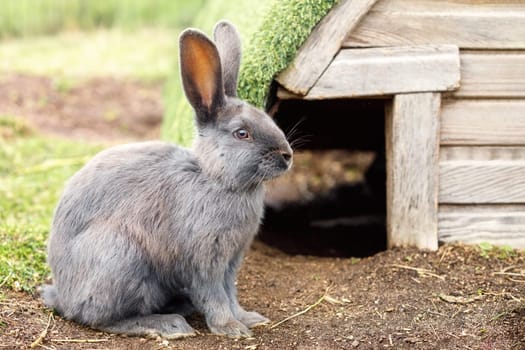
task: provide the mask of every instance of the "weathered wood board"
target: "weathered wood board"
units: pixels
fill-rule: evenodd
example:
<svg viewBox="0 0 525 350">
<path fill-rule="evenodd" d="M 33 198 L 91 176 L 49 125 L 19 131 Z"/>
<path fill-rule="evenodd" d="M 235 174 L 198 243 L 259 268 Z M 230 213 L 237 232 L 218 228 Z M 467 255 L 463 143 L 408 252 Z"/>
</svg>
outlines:
<svg viewBox="0 0 525 350">
<path fill-rule="evenodd" d="M 437 249 L 437 212 L 438 180 L 439 124 L 440 93 L 418 93 L 395 95 L 393 101 L 387 105 L 385 121 L 387 168 L 387 239 L 389 247 L 398 246 L 416 246 L 423 249 Z"/>
<path fill-rule="evenodd" d="M 486 99 L 482 100 L 450 99 L 445 99 L 442 104 L 441 125 L 441 145 L 525 145 L 525 100 L 513 99 L 515 100 L 500 100 Z"/>
<path fill-rule="evenodd" d="M 417 56 L 416 52 L 410 53 L 411 47 L 393 47 L 389 48 L 343 49 L 334 60 L 304 99 L 317 99 L 341 97 L 388 96 L 388 94 L 423 91 L 433 91 L 454 90 L 445 94 L 451 98 L 489 98 L 512 99 L 525 98 L 525 51 L 460 51 L 460 85 L 448 85 L 455 77 L 452 50 L 448 55 L 444 52 L 436 55 L 434 63 L 430 63 L 429 56 Z M 301 97 L 281 90 L 278 96 L 283 99 Z M 375 60 L 372 55 L 377 55 Z"/>
<path fill-rule="evenodd" d="M 347 47 L 360 47 L 431 44 L 454 44 L 462 48 L 487 49 L 525 49 L 525 2 L 517 0 L 496 1 L 462 0 L 463 1 L 443 0 L 387 0 L 378 2 L 364 18 L 354 31 L 350 32 L 343 45 Z"/>
<path fill-rule="evenodd" d="M 318 78 L 330 63 L 340 48 L 345 37 L 360 21 L 363 17 L 376 2 L 378 0 L 342 0 L 328 13 L 314 29 L 308 38 L 298 51 L 292 63 L 282 72 L 275 79 L 288 90 L 296 94 L 305 95 L 314 84 Z"/>
<path fill-rule="evenodd" d="M 500 159 L 495 160 L 464 160 L 442 161 L 439 166 L 439 177 L 440 181 L 439 190 L 439 202 L 445 204 L 478 204 L 499 203 L 503 204 L 514 203 L 525 203 L 525 159 L 516 160 Z"/>
<path fill-rule="evenodd" d="M 400 93 L 454 90 L 459 86 L 460 72 L 459 49 L 452 45 L 436 46 L 399 47 L 385 48 L 351 49 L 341 50 L 334 60 L 308 93 L 303 99 L 344 98 L 370 96 L 382 96 Z M 280 94 L 281 99 L 288 96 Z"/>
<path fill-rule="evenodd" d="M 453 93 L 454 97 L 468 97 L 473 98 L 478 97 L 521 98 L 525 98 L 525 51 L 465 51 L 461 50 L 461 87 Z"/>
<path fill-rule="evenodd" d="M 478 160 L 482 161 L 495 160 L 525 160 L 525 147 L 503 146 L 486 146 L 482 147 L 460 146 L 445 146 L 441 145 L 439 155 L 441 161 L 470 160 Z"/>
<path fill-rule="evenodd" d="M 471 13 L 476 10 L 486 12 L 503 11 L 501 12 L 518 11 L 523 10 L 525 7 L 523 0 L 381 0 L 372 8 L 376 11 L 391 12 L 399 11 L 404 12 L 414 11 L 421 12 L 438 12 Z"/>
<path fill-rule="evenodd" d="M 518 205 L 440 205 L 438 217 L 438 224 L 439 240 L 445 242 L 462 242 L 472 244 L 487 242 L 497 245 L 509 245 L 515 248 L 525 248 L 525 205 L 522 204 Z"/>
</svg>

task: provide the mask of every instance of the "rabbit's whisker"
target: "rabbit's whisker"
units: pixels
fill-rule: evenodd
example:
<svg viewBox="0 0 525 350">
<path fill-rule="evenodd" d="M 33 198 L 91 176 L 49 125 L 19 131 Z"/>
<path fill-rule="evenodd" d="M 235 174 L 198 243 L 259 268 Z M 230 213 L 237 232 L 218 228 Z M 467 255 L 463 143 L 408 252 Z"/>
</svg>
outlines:
<svg viewBox="0 0 525 350">
<path fill-rule="evenodd" d="M 286 137 L 289 142 L 292 149 L 294 150 L 308 143 L 313 135 L 307 134 L 301 134 L 299 126 L 306 121 L 306 117 L 303 116 L 298 120 L 286 134 Z"/>
<path fill-rule="evenodd" d="M 291 141 L 290 140 L 290 145 L 293 150 L 297 149 L 309 143 L 312 139 L 311 136 L 313 135 L 301 135 L 295 139 Z"/>
<path fill-rule="evenodd" d="M 294 137 L 295 133 L 298 131 L 298 127 L 306 120 L 306 117 L 303 116 L 298 120 L 286 134 L 286 137 L 288 140 Z"/>
</svg>

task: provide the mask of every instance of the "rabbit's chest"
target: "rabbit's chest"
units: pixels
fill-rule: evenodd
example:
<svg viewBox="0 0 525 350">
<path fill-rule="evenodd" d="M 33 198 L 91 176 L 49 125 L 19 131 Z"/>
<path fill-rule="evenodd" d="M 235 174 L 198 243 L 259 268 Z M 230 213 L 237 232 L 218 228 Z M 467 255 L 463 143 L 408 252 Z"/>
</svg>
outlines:
<svg viewBox="0 0 525 350">
<path fill-rule="evenodd" d="M 210 205 L 209 210 L 207 214 L 210 221 L 214 221 L 212 227 L 217 228 L 218 233 L 230 232 L 234 233 L 238 231 L 243 232 L 256 232 L 262 219 L 264 208 L 262 196 L 258 197 L 254 197 L 242 198 L 233 197 L 228 199 L 227 201 L 214 203 L 214 205 Z"/>
<path fill-rule="evenodd" d="M 175 222 L 184 227 L 180 227 L 181 231 L 190 232 L 194 235 L 204 238 L 204 236 L 214 237 L 219 236 L 223 237 L 227 236 L 233 239 L 237 236 L 244 237 L 255 234 L 261 221 L 264 210 L 264 189 L 261 187 L 249 193 L 238 193 L 226 192 L 220 189 L 203 184 L 198 193 L 189 193 L 180 202 L 180 207 L 175 211 L 177 218 Z"/>
<path fill-rule="evenodd" d="M 264 208 L 262 195 L 254 198 L 228 196 L 222 197 L 221 201 L 209 202 L 199 208 L 195 208 L 195 212 L 199 212 L 198 218 L 194 219 L 189 230 L 188 239 L 183 242 L 188 245 L 183 248 L 186 252 L 190 251 L 195 253 L 195 258 L 202 263 L 212 266 L 216 264 L 225 264 L 247 248 L 252 241 L 258 230 L 263 213 Z"/>
</svg>

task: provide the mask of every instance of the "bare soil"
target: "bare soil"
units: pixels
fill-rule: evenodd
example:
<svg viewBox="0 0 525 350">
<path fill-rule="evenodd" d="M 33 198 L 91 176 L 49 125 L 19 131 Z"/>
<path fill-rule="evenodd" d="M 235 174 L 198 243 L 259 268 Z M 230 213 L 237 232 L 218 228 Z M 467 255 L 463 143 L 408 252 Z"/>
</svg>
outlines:
<svg viewBox="0 0 525 350">
<path fill-rule="evenodd" d="M 106 78 L 96 78 L 85 81 L 54 80 L 47 77 L 30 76 L 21 74 L 0 74 L 0 114 L 23 118 L 44 134 L 94 142 L 113 143 L 158 138 L 163 111 L 162 98 L 162 85 L 158 83 L 147 84 Z"/>
<path fill-rule="evenodd" d="M 525 349 L 525 254 L 504 250 L 485 251 L 479 248 L 459 245 L 444 245 L 436 252 L 425 252 L 412 249 L 397 249 L 380 252 L 366 258 L 336 257 L 290 254 L 257 240 L 245 260 L 238 279 L 239 299 L 246 308 L 257 311 L 273 320 L 272 324 L 255 329 L 253 339 L 230 339 L 210 334 L 200 316 L 192 316 L 188 321 L 200 332 L 196 337 L 180 340 L 147 339 L 106 334 L 66 321 L 44 308 L 38 296 L 2 289 L 5 298 L 0 301 L 0 348 L 11 349 L 43 348 L 50 349 L 374 349 Z M 106 79 L 90 80 L 65 91 L 58 89 L 48 78 L 14 75 L 0 77 L 0 113 L 19 115 L 43 132 L 65 137 L 112 143 L 157 137 L 162 113 L 161 86 Z M 302 171 L 287 180 L 289 185 L 274 184 L 273 206 L 288 199 L 282 192 L 304 199 L 329 186 L 334 179 L 363 180 L 357 175 L 338 169 L 344 154 L 332 153 L 321 162 L 318 153 L 308 166 L 298 166 Z M 351 166 L 358 169 L 371 161 L 366 157 L 353 159 Z M 307 159 L 313 154 L 305 154 L 298 160 Z"/>
</svg>

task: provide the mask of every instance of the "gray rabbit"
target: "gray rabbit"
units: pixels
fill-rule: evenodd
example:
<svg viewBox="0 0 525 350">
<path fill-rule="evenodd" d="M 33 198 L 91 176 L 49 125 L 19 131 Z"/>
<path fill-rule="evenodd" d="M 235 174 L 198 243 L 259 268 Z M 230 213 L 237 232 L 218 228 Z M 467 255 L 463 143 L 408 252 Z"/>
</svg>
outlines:
<svg viewBox="0 0 525 350">
<path fill-rule="evenodd" d="M 53 273 L 53 284 L 42 286 L 41 291 L 45 304 L 66 318 L 108 332 L 136 335 L 159 335 L 166 338 L 176 338 L 194 335 L 194 331 L 183 317 L 194 311 L 202 313 L 211 332 L 232 337 L 251 336 L 250 328 L 270 321 L 258 313 L 245 311 L 237 301 L 235 281 L 238 268 L 258 229 L 263 213 L 264 181 L 279 176 L 291 167 L 292 151 L 283 133 L 268 115 L 236 97 L 241 52 L 239 34 L 230 23 L 222 21 L 214 27 L 214 43 L 198 30 L 188 29 L 180 35 L 180 63 L 184 91 L 195 112 L 197 134 L 192 150 L 161 142 L 146 142 L 113 147 L 98 154 L 70 179 L 56 209 L 48 247 L 48 260 Z"/>
</svg>

